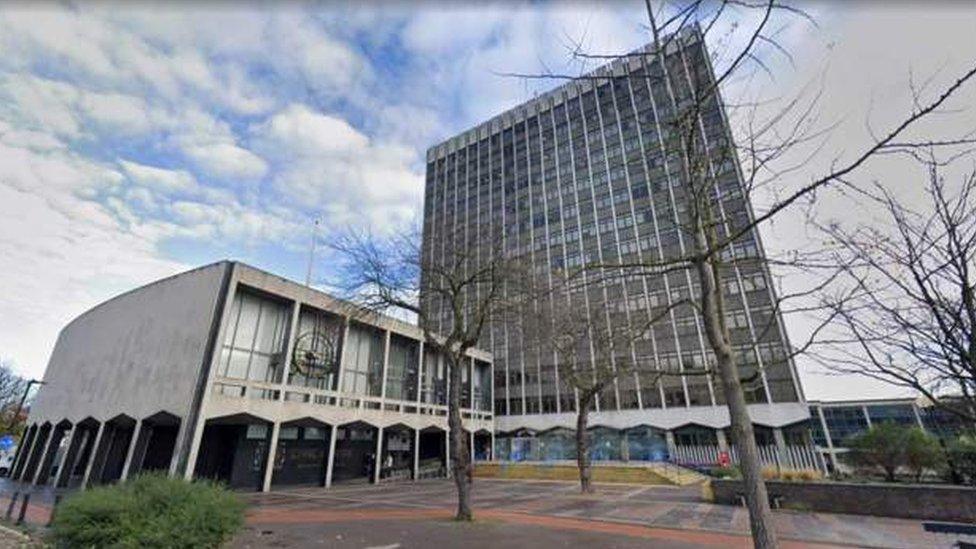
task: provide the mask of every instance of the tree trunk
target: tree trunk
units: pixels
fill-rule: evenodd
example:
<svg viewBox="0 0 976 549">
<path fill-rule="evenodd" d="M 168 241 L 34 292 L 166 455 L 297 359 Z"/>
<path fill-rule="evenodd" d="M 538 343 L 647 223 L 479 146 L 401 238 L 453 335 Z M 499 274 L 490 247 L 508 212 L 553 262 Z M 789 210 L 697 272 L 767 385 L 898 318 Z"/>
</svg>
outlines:
<svg viewBox="0 0 976 549">
<path fill-rule="evenodd" d="M 778 546 L 773 524 L 773 519 L 762 474 L 762 465 L 755 440 L 754 433 L 724 317 L 724 306 L 718 266 L 719 257 L 713 256 L 697 263 L 702 293 L 702 315 L 706 334 L 716 358 L 716 363 L 730 415 L 731 426 L 739 458 L 747 507 L 749 511 L 750 525 L 755 547 L 765 549 L 774 548 Z M 708 249 L 703 227 L 696 231 L 697 243 L 700 250 Z"/>
<path fill-rule="evenodd" d="M 471 472 L 468 446 L 461 419 L 461 369 L 464 359 L 463 355 L 459 357 L 450 357 L 449 362 L 449 378 L 450 384 L 448 406 L 449 444 L 449 454 L 451 462 L 451 472 L 457 489 L 458 499 L 457 509 L 455 520 L 464 521 L 470 521 L 473 517 L 470 502 Z"/>
<path fill-rule="evenodd" d="M 594 493 L 591 481 L 591 473 L 590 458 L 588 452 L 588 446 L 586 438 L 589 408 L 592 397 L 580 398 L 577 416 L 576 439 L 577 462 L 578 466 L 581 489 L 581 493 Z"/>
<path fill-rule="evenodd" d="M 723 346 L 723 351 L 716 350 L 717 364 L 730 415 L 732 429 L 739 458 L 746 503 L 749 510 L 750 524 L 755 548 L 767 549 L 777 547 L 776 535 L 773 529 L 773 521 L 766 488 L 762 474 L 762 466 L 755 440 L 754 433 L 731 348 Z"/>
</svg>

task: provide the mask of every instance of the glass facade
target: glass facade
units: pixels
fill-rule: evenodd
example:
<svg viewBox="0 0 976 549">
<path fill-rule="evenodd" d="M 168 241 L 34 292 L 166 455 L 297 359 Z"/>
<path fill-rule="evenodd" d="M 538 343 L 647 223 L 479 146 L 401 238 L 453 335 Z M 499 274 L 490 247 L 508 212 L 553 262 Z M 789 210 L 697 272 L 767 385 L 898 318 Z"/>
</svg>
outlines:
<svg viewBox="0 0 976 549">
<path fill-rule="evenodd" d="M 858 405 L 852 406 L 838 406 L 824 407 L 822 411 L 833 445 L 842 447 L 846 439 L 867 429 L 868 425 L 863 406 Z"/>
<path fill-rule="evenodd" d="M 918 420 L 911 404 L 879 404 L 879 405 L 867 405 L 868 416 L 873 424 L 887 422 L 907 426 L 918 426 Z"/>
<path fill-rule="evenodd" d="M 384 356 L 384 333 L 377 329 L 351 322 L 348 332 L 348 342 L 346 346 L 343 370 L 341 377 L 342 391 L 346 393 L 367 396 L 380 396 L 382 388 L 382 376 Z"/>
<path fill-rule="evenodd" d="M 664 78 L 659 59 L 630 57 L 621 76 L 569 83 L 428 152 L 424 213 L 424 255 L 442 263 L 464 249 L 473 252 L 486 242 L 496 243 L 507 255 L 530 258 L 536 273 L 567 272 L 593 262 L 656 261 L 686 253 L 687 192 L 678 173 L 682 170 L 669 138 L 677 107 L 690 95 L 685 82 L 693 76 L 709 82 L 712 77 L 701 42 L 691 42 L 666 59 L 670 78 Z M 711 376 L 659 376 L 660 371 L 710 368 L 714 363 L 697 310 L 688 304 L 676 307 L 634 344 L 614 357 L 614 365 L 633 365 L 633 375 L 622 376 L 598 396 L 595 408 L 600 411 L 718 405 L 725 404 L 719 385 Z M 776 313 L 769 276 L 761 261 L 731 263 L 723 278 L 732 338 L 750 402 L 796 402 L 798 395 L 783 329 Z M 516 322 L 496 321 L 485 332 L 480 345 L 494 353 L 494 413 L 501 415 L 543 414 L 575 411 L 574 390 L 559 379 L 557 359 L 524 341 L 522 327 Z M 619 277 L 593 290 L 613 304 L 607 327 L 645 321 L 697 291 L 695 276 L 681 271 L 663 274 Z M 719 185 L 718 211 L 727 227 L 745 223 L 753 217 L 735 161 L 715 158 L 712 167 Z M 719 148 L 731 138 L 720 102 L 712 101 L 700 116 L 710 147 Z M 726 251 L 729 256 L 746 259 L 762 255 L 758 234 L 749 232 Z M 450 325 L 451 315 L 434 294 L 421 299 L 442 332 Z M 582 292 L 573 298 L 588 311 L 589 294 Z"/>
<path fill-rule="evenodd" d="M 587 434 L 590 457 L 593 461 L 666 461 L 670 456 L 664 432 L 654 428 L 644 426 L 621 430 L 597 426 L 589 429 Z M 575 433 L 572 429 L 558 428 L 538 433 L 522 430 L 511 433 L 495 435 L 495 457 L 500 460 L 523 461 L 572 461 L 576 459 L 576 446 Z"/>
<path fill-rule="evenodd" d="M 389 361 L 387 372 L 386 398 L 400 400 L 414 401 L 417 397 L 417 388 L 419 365 L 419 343 L 397 335 L 391 336 Z"/>
<path fill-rule="evenodd" d="M 289 369 L 288 384 L 293 385 L 320 389 L 335 390 L 338 377 L 338 366 L 342 347 L 343 321 L 341 317 L 324 311 L 303 306 L 300 312 L 293 353 L 303 367 L 296 367 L 293 363 Z M 307 363 L 315 363 L 314 367 L 307 367 Z"/>
<path fill-rule="evenodd" d="M 235 293 L 225 333 L 218 366 L 218 373 L 221 377 L 259 381 L 276 382 L 281 380 L 290 310 L 290 305 L 244 290 Z"/>
</svg>

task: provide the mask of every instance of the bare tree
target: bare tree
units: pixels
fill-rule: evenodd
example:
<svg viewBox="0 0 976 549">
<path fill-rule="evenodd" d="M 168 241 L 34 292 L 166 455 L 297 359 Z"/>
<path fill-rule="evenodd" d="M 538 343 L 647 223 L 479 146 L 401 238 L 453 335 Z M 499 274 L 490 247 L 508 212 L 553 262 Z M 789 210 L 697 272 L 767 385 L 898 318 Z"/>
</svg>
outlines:
<svg viewBox="0 0 976 549">
<path fill-rule="evenodd" d="M 533 299 L 523 307 L 529 310 L 523 331 L 527 346 L 533 347 L 540 356 L 540 361 L 551 364 L 557 371 L 562 386 L 575 392 L 577 418 L 575 431 L 576 455 L 581 491 L 585 493 L 593 493 L 588 434 L 589 413 L 594 409 L 597 397 L 614 386 L 615 382 L 627 376 L 635 376 L 635 362 L 633 358 L 633 343 L 647 333 L 652 322 L 633 322 L 620 311 L 595 284 L 575 279 L 577 274 L 555 272 L 549 277 L 552 281 L 548 286 L 524 293 Z"/>
<path fill-rule="evenodd" d="M 915 154 L 925 171 L 924 199 L 902 197 L 879 182 L 864 190 L 849 187 L 884 217 L 877 224 L 851 223 L 841 220 L 820 225 L 832 243 L 830 257 L 844 275 L 824 296 L 824 303 L 837 319 L 832 329 L 818 344 L 816 358 L 832 371 L 860 374 L 919 392 L 935 405 L 954 414 L 972 427 L 976 427 L 976 170 L 958 174 L 958 181 L 947 181 L 941 172 L 945 169 L 934 154 Z"/>
<path fill-rule="evenodd" d="M 17 405 L 27 389 L 27 380 L 16 373 L 11 362 L 6 360 L 0 360 L 0 413 L 5 429 L 9 432 L 17 432 L 21 418 L 17 417 Z"/>
<path fill-rule="evenodd" d="M 584 269 L 600 274 L 594 278 L 675 275 L 695 280 L 690 297 L 711 351 L 706 368 L 717 374 L 730 415 L 732 434 L 738 451 L 755 547 L 775 547 L 777 543 L 759 458 L 729 321 L 734 311 L 728 300 L 729 281 L 746 269 L 758 269 L 768 279 L 769 263 L 758 245 L 758 227 L 792 208 L 811 205 L 819 189 L 835 186 L 874 157 L 895 147 L 917 148 L 917 144 L 896 142 L 922 119 L 935 112 L 976 74 L 974 66 L 927 102 L 917 101 L 913 110 L 884 133 L 877 134 L 846 162 L 836 160 L 824 174 L 812 174 L 803 184 L 790 186 L 788 176 L 810 168 L 810 159 L 828 143 L 830 126 L 822 127 L 817 120 L 818 92 L 807 89 L 797 96 L 781 99 L 778 107 L 746 97 L 731 105 L 720 95 L 737 78 L 749 78 L 758 71 L 770 72 L 759 48 L 790 54 L 776 41 L 771 22 L 775 12 L 807 18 L 799 9 L 773 1 L 759 4 L 737 1 L 708 2 L 690 1 L 669 9 L 667 19 L 647 1 L 648 17 L 653 42 L 650 48 L 622 55 L 595 55 L 573 48 L 574 58 L 629 62 L 638 58 L 645 68 L 642 73 L 617 76 L 610 71 L 579 75 L 546 72 L 541 74 L 514 74 L 510 76 L 589 82 L 594 88 L 643 85 L 664 91 L 653 112 L 658 126 L 664 128 L 652 148 L 669 182 L 660 199 L 684 203 L 684 211 L 667 223 L 674 224 L 681 251 L 591 262 Z M 703 44 L 714 30 L 731 27 L 746 29 L 745 38 L 729 42 L 726 60 L 714 72 Z M 727 127 L 725 107 L 736 107 L 744 124 L 737 145 Z M 750 202 L 758 190 L 767 201 L 763 210 L 753 213 Z M 766 326 L 777 325 L 780 305 L 779 301 Z"/>
<path fill-rule="evenodd" d="M 331 246 L 337 253 L 338 285 L 353 302 L 374 312 L 398 312 L 413 315 L 423 333 L 426 347 L 442 355 L 447 363 L 449 379 L 448 398 L 449 452 L 452 474 L 458 494 L 456 520 L 471 520 L 473 516 L 470 500 L 472 466 L 461 418 L 461 372 L 468 352 L 481 340 L 490 319 L 504 317 L 517 308 L 519 290 L 525 277 L 519 261 L 506 256 L 492 243 L 483 243 L 445 255 L 442 262 L 422 247 L 420 231 L 408 228 L 380 238 L 369 232 L 348 231 L 332 240 Z"/>
</svg>

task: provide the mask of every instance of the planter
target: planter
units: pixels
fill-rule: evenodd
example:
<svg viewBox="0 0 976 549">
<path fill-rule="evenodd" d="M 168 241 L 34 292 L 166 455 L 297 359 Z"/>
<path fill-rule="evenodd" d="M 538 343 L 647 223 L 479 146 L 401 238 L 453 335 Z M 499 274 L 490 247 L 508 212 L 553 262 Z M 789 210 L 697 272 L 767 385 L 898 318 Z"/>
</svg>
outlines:
<svg viewBox="0 0 976 549">
<path fill-rule="evenodd" d="M 866 484 L 834 482 L 798 482 L 766 481 L 767 491 L 772 503 L 783 508 L 827 512 L 927 520 L 963 522 L 976 522 L 976 488 L 959 486 L 874 483 Z M 717 479 L 710 481 L 715 503 L 739 504 L 742 487 L 741 480 Z"/>
</svg>

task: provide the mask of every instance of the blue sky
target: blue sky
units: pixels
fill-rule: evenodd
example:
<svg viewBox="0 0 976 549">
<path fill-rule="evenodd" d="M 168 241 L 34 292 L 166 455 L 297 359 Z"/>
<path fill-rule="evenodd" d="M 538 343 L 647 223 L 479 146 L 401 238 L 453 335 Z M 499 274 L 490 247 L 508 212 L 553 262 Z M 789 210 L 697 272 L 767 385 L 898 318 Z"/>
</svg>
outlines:
<svg viewBox="0 0 976 549">
<path fill-rule="evenodd" d="M 565 64 L 565 41 L 560 36 L 602 36 L 588 43 L 612 52 L 641 43 L 640 2 L 607 12 L 582 5 L 507 4 L 474 9 L 391 3 L 358 10 L 351 5 L 284 3 L 251 8 L 219 3 L 203 7 L 73 3 L 0 6 L 0 172 L 0 255 L 3 259 L 0 335 L 0 355 L 31 375 L 41 374 L 58 329 L 80 312 L 117 292 L 199 264 L 231 256 L 294 278 L 303 278 L 312 218 L 321 217 L 324 232 L 349 225 L 367 225 L 377 230 L 414 219 L 422 204 L 423 154 L 428 145 L 530 96 L 530 86 L 494 74 L 499 71 L 536 69 L 543 59 Z M 328 258 L 322 255 L 319 272 L 326 271 Z"/>
<path fill-rule="evenodd" d="M 312 218 L 321 217 L 324 232 L 354 224 L 380 230 L 415 218 L 422 206 L 424 153 L 428 146 L 522 101 L 554 83 L 517 81 L 497 74 L 504 71 L 579 70 L 568 56 L 571 41 L 580 41 L 592 52 L 623 52 L 647 42 L 643 1 L 604 4 L 529 2 L 478 5 L 388 2 L 364 7 L 344 3 L 194 4 L 5 4 L 0 7 L 0 261 L 0 356 L 29 375 L 41 375 L 59 329 L 79 313 L 112 295 L 169 274 L 230 256 L 294 279 L 303 280 Z M 845 40 L 878 25 L 876 17 L 854 13 L 828 35 L 811 41 L 808 30 L 785 29 L 783 37 L 811 59 L 814 72 L 828 49 L 843 48 Z M 811 75 L 793 72 L 778 84 L 786 87 Z M 316 270 L 327 272 L 329 255 L 321 253 Z M 827 12 L 820 23 L 830 25 L 839 18 Z M 905 65 L 890 68 L 904 77 Z M 955 39 L 965 36 L 965 19 Z"/>
</svg>

